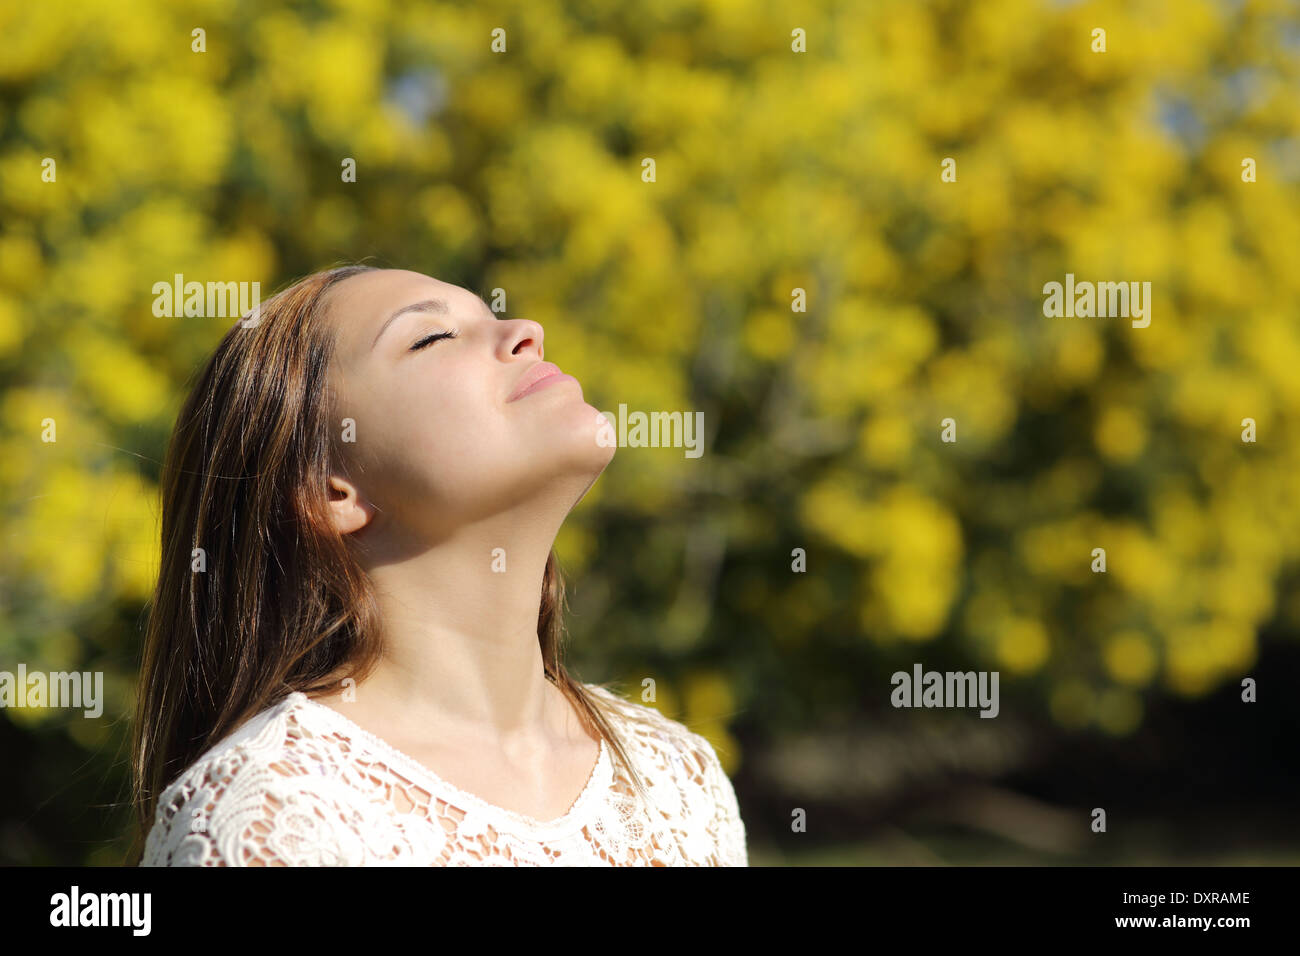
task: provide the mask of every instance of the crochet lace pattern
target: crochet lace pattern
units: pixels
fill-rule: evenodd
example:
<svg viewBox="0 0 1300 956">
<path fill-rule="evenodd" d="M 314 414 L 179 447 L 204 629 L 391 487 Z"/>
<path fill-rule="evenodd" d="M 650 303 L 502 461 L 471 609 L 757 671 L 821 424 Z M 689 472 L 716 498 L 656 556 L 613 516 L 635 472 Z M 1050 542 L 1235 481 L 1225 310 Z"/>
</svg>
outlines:
<svg viewBox="0 0 1300 956">
<path fill-rule="evenodd" d="M 209 750 L 163 791 L 141 862 L 145 866 L 334 866 L 387 865 L 748 866 L 746 833 L 732 785 L 708 740 L 649 707 L 628 701 L 599 686 L 587 683 L 585 688 L 615 706 L 615 726 L 650 795 L 650 804 L 641 800 L 602 739 L 594 772 L 568 811 L 556 820 L 539 821 L 491 804 L 440 779 L 433 772 L 336 711 L 297 692 L 261 712 Z"/>
</svg>

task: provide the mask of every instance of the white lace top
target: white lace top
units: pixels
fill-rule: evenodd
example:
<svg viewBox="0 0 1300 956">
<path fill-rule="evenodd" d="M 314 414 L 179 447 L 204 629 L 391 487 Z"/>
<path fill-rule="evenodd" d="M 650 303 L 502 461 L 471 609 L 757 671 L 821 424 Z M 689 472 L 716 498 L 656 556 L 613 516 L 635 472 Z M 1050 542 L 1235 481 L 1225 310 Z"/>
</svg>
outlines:
<svg viewBox="0 0 1300 956">
<path fill-rule="evenodd" d="M 615 725 L 654 803 L 649 807 L 641 801 L 602 739 L 597 763 L 584 789 L 563 817 L 544 822 L 492 805 L 443 781 L 431 771 L 334 710 L 297 692 L 254 717 L 202 756 L 161 794 L 141 866 L 385 865 L 719 865 L 748 866 L 746 835 L 733 788 L 708 740 L 651 708 L 628 701 L 595 684 L 586 688 L 617 707 Z"/>
</svg>

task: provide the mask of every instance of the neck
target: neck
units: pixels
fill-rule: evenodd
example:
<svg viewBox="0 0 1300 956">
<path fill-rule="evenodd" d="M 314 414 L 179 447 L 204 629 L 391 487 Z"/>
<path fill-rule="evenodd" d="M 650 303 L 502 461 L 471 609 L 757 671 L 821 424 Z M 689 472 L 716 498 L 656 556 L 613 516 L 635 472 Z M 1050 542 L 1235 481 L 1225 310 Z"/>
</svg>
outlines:
<svg viewBox="0 0 1300 956">
<path fill-rule="evenodd" d="M 530 526 L 517 514 L 504 513 L 459 530 L 436 545 L 404 554 L 400 560 L 376 558 L 373 548 L 368 568 L 382 614 L 384 654 L 372 673 L 355 688 L 366 710 L 398 717 L 405 726 L 436 726 L 488 744 L 532 742 L 564 735 L 573 716 L 570 708 L 545 675 L 538 636 L 538 620 L 545 567 L 560 521 L 538 528 L 535 513 Z"/>
</svg>

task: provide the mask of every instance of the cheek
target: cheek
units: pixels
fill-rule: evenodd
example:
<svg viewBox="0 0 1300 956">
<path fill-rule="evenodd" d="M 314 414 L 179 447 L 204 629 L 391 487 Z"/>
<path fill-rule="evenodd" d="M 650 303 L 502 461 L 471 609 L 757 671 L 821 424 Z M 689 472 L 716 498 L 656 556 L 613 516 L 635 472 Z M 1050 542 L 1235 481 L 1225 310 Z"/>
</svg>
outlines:
<svg viewBox="0 0 1300 956">
<path fill-rule="evenodd" d="M 481 369 L 447 369 L 439 369 L 438 377 L 419 380 L 393 397 L 388 407 L 376 410 L 385 433 L 385 444 L 392 453 L 412 460 L 428 481 L 452 491 L 474 480 L 483 481 L 486 469 L 499 469 L 508 464 L 516 440 Z"/>
</svg>

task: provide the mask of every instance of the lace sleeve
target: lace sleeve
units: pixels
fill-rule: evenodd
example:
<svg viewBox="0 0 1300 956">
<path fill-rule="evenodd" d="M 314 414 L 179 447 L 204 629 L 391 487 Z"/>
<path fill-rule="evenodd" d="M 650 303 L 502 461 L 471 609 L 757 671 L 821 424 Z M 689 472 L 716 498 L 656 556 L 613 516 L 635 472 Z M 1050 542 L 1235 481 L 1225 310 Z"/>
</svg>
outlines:
<svg viewBox="0 0 1300 956">
<path fill-rule="evenodd" d="M 344 794 L 325 778 L 306 775 L 275 763 L 256 765 L 237 753 L 197 764 L 164 793 L 141 862 L 141 866 L 298 866 L 359 865 L 366 855 L 357 825 L 359 815 Z"/>
<path fill-rule="evenodd" d="M 746 828 L 740 815 L 734 788 L 713 748 L 706 738 L 696 735 L 706 760 L 704 775 L 705 788 L 713 796 L 714 814 L 708 827 L 716 842 L 716 854 L 718 865 L 748 867 Z"/>
</svg>

